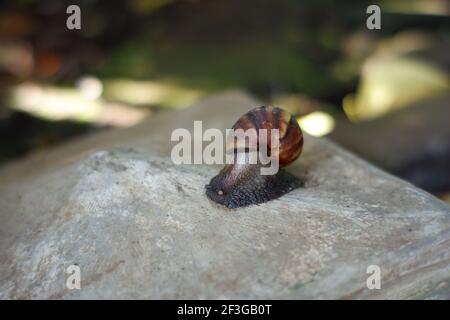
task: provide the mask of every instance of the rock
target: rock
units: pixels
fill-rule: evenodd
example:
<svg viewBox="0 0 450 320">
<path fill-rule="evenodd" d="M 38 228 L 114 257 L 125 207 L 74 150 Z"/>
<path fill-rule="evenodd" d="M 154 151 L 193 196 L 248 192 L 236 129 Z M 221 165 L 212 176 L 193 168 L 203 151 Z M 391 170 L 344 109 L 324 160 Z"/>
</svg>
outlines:
<svg viewBox="0 0 450 320">
<path fill-rule="evenodd" d="M 265 204 L 232 210 L 208 201 L 203 188 L 221 166 L 193 165 L 174 165 L 170 159 L 170 134 L 174 128 L 193 128 L 193 120 L 204 120 L 203 127 L 224 129 L 231 126 L 240 115 L 259 103 L 243 94 L 231 92 L 208 98 L 185 110 L 164 114 L 134 128 L 103 133 L 7 166 L 0 173 L 0 299 L 160 298 L 185 299 L 210 298 L 287 298 L 450 298 L 450 256 L 450 207 L 429 194 L 378 169 L 327 141 L 307 136 L 303 155 L 289 168 L 290 173 L 306 178 L 306 186 Z M 81 269 L 81 290 L 68 290 L 66 268 L 76 263 Z M 368 265 L 378 265 L 381 270 L 381 290 L 369 290 L 366 286 Z"/>
</svg>

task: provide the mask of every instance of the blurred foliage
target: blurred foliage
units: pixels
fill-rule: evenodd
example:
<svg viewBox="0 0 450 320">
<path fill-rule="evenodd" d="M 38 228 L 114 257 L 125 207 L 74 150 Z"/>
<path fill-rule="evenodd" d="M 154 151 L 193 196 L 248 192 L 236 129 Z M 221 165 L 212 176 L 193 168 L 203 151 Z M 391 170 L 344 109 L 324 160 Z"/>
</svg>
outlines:
<svg viewBox="0 0 450 320">
<path fill-rule="evenodd" d="M 360 85 L 357 92 L 356 96 L 348 95 L 344 100 L 344 110 L 351 120 L 356 121 L 372 119 L 383 115 L 396 109 L 411 105 L 411 104 L 450 90 L 450 84 L 448 76 L 440 70 L 430 65 L 417 60 L 405 58 L 398 58 L 394 59 L 382 59 L 371 61 L 365 67 Z"/>
<path fill-rule="evenodd" d="M 247 39 L 243 41 L 224 44 L 217 43 L 207 44 L 178 43 L 175 47 L 165 47 L 154 50 L 149 46 L 143 45 L 141 40 L 126 44 L 111 56 L 99 72 L 100 77 L 116 77 L 149 78 L 157 76 L 166 79 L 174 79 L 186 86 L 193 86 L 211 91 L 239 87 L 249 88 L 261 86 L 271 87 L 269 86 L 285 85 L 299 91 L 314 95 L 320 95 L 325 87 L 330 87 L 334 82 L 325 66 L 317 66 L 307 57 L 298 54 L 298 50 L 280 40 L 264 38 L 266 39 Z"/>
<path fill-rule="evenodd" d="M 396 1 L 388 0 L 384 0 L 379 3 L 384 9 L 390 12 L 396 12 L 412 14 L 423 14 L 446 15 L 450 15 L 450 6 L 447 0 L 417 0 L 413 1 L 409 0 L 394 0 Z"/>
</svg>

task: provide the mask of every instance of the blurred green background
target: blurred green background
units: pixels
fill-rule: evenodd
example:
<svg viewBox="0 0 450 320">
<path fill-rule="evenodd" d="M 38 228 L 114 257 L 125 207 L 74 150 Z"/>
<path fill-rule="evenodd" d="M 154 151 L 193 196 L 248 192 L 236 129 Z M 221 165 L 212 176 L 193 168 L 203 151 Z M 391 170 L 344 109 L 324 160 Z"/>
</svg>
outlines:
<svg viewBox="0 0 450 320">
<path fill-rule="evenodd" d="M 0 165 L 87 133 L 110 128 L 131 126 L 166 110 L 185 107 L 209 94 L 229 89 L 240 89 L 249 92 L 267 104 L 274 104 L 289 110 L 296 116 L 306 132 L 318 136 L 326 136 L 377 165 L 449 201 L 450 197 L 450 110 L 449 87 L 450 51 L 450 6 L 447 1 L 433 0 L 347 1 L 298 1 L 174 0 L 86 1 L 23 0 L 0 4 Z M 81 30 L 67 30 L 66 25 L 66 7 L 75 3 L 81 7 Z M 382 10 L 381 30 L 367 30 L 366 24 L 368 4 L 378 4 Z"/>
</svg>

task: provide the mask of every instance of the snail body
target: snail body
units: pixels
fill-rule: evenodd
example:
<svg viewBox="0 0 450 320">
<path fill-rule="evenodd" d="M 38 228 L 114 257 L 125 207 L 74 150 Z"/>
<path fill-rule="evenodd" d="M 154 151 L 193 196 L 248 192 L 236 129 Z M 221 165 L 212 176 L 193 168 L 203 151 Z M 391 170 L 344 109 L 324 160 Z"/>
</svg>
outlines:
<svg viewBox="0 0 450 320">
<path fill-rule="evenodd" d="M 282 168 L 293 162 L 300 156 L 303 146 L 303 134 L 295 118 L 289 113 L 279 108 L 262 106 L 251 110 L 240 118 L 233 126 L 232 130 L 255 130 L 255 135 L 250 135 L 248 140 L 239 140 L 233 139 L 227 141 L 226 150 L 227 154 L 234 154 L 237 161 L 226 165 L 206 186 L 206 194 L 211 200 L 230 208 L 236 208 L 265 202 L 279 197 L 302 185 L 302 181 Z M 240 161 L 251 152 L 260 152 L 261 144 L 267 144 L 266 148 L 269 158 L 278 160 L 280 169 L 273 174 L 263 174 L 261 169 L 268 166 L 260 161 L 255 163 Z M 273 129 L 278 129 L 277 141 L 270 141 L 275 138 L 269 133 Z M 267 136 L 261 136 L 260 132 L 264 132 L 264 128 L 268 132 Z M 274 144 L 278 148 L 273 148 Z"/>
</svg>

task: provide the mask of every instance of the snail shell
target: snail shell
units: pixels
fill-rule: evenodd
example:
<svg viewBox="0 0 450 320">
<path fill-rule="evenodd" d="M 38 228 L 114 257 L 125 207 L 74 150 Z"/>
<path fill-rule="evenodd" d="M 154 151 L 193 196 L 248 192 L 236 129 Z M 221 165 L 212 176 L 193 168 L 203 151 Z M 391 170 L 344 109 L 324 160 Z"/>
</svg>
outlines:
<svg viewBox="0 0 450 320">
<path fill-rule="evenodd" d="M 263 165 L 259 163 L 254 164 L 246 163 L 242 164 L 236 163 L 226 165 L 206 186 L 206 195 L 213 201 L 231 208 L 235 208 L 265 202 L 276 198 L 302 185 L 300 180 L 282 169 L 272 175 L 262 175 L 260 170 Z M 239 140 L 233 139 L 227 142 L 226 149 L 227 153 L 247 152 L 251 150 L 259 150 L 259 129 L 266 129 L 268 133 L 272 129 L 279 129 L 278 150 L 271 150 L 271 137 L 269 133 L 266 138 L 268 154 L 271 158 L 278 157 L 280 169 L 287 166 L 300 156 L 303 146 L 303 134 L 295 118 L 289 113 L 277 107 L 264 106 L 253 109 L 240 118 L 233 127 L 234 130 L 241 129 L 245 130 L 255 129 L 257 134 L 243 145 L 239 145 Z"/>
</svg>

